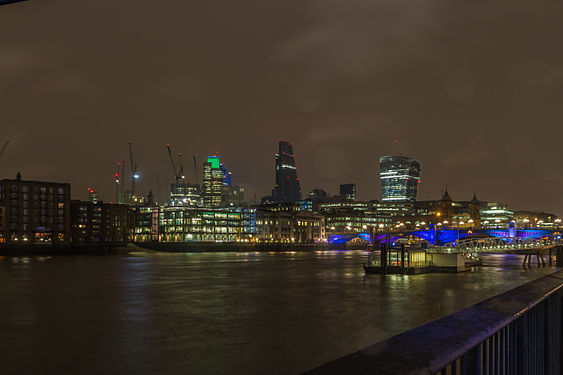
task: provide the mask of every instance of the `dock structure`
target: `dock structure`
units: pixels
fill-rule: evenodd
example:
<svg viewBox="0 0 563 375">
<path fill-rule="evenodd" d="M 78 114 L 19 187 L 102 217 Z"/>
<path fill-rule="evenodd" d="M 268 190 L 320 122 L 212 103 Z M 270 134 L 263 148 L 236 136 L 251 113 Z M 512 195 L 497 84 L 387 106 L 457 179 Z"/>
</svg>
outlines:
<svg viewBox="0 0 563 375">
<path fill-rule="evenodd" d="M 378 250 L 374 246 L 364 266 L 365 273 L 386 274 L 400 274 L 413 275 L 432 272 L 462 272 L 470 270 L 474 266 L 482 265 L 479 254 L 513 254 L 524 255 L 523 267 L 531 267 L 533 257 L 535 256 L 537 266 L 553 265 L 553 254 L 556 259 L 555 263 L 559 267 L 563 266 L 563 248 L 561 244 L 546 240 L 531 240 L 510 242 L 497 239 L 489 239 L 472 242 L 464 242 L 451 246 L 417 247 L 407 247 L 403 244 L 394 247 L 387 243 L 381 243 Z M 548 262 L 544 260 L 544 255 L 548 256 Z"/>
</svg>

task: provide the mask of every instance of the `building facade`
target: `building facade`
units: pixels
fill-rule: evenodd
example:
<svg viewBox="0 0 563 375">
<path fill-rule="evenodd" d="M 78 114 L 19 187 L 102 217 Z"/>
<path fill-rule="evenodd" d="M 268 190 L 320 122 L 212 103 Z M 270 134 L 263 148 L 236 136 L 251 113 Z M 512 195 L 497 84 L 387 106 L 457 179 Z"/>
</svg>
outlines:
<svg viewBox="0 0 563 375">
<path fill-rule="evenodd" d="M 19 172 L 17 178 L 12 180 L 8 179 L 0 180 L 0 243 L 69 243 L 71 236 L 70 203 L 70 184 L 64 183 L 22 180 Z"/>
<path fill-rule="evenodd" d="M 350 183 L 348 184 L 341 184 L 340 187 L 340 196 L 348 200 L 356 201 L 356 184 Z"/>
<path fill-rule="evenodd" d="M 98 202 L 96 203 L 89 201 L 71 200 L 71 242 L 78 244 L 127 244 L 131 238 L 133 226 L 133 215 L 129 206 L 121 204 L 114 204 Z"/>
<path fill-rule="evenodd" d="M 252 242 L 256 235 L 256 209 L 244 207 L 218 208 L 166 207 L 143 207 L 137 209 L 135 214 L 136 220 L 134 232 L 134 242 L 141 242 Z"/>
<path fill-rule="evenodd" d="M 223 188 L 224 174 L 220 161 L 219 155 L 214 155 L 212 156 L 208 156 L 207 160 L 203 165 L 203 178 L 202 195 L 204 207 L 219 207 L 221 204 L 221 196 Z"/>
<path fill-rule="evenodd" d="M 420 177 L 421 173 L 421 164 L 416 160 L 402 156 L 384 156 L 380 158 L 380 174 L 382 202 L 413 202 L 417 200 L 418 186 L 421 181 Z"/>
<path fill-rule="evenodd" d="M 317 243 L 326 241 L 325 220 L 324 215 L 314 214 L 307 210 L 298 211 L 292 210 L 272 211 L 264 208 L 257 210 L 256 223 L 256 229 L 257 233 L 256 238 L 256 242 L 273 243 Z"/>
<path fill-rule="evenodd" d="M 175 207 L 185 206 L 192 207 L 202 206 L 201 194 L 200 196 L 199 186 L 193 184 L 185 183 L 173 183 L 170 185 L 171 187 L 169 205 Z"/>
<path fill-rule="evenodd" d="M 276 155 L 275 164 L 275 187 L 272 192 L 272 197 L 274 202 L 285 202 L 300 201 L 302 197 L 301 188 L 296 169 L 293 147 L 289 142 L 283 141 L 279 141 L 279 150 Z"/>
</svg>

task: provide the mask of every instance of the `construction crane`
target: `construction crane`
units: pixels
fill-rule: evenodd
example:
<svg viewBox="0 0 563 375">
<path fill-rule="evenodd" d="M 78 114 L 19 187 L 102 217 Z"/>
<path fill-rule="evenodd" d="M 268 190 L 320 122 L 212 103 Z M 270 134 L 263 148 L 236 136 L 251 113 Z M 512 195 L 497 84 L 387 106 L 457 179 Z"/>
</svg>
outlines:
<svg viewBox="0 0 563 375">
<path fill-rule="evenodd" d="M 132 145 L 132 141 L 129 141 L 129 153 L 130 159 L 131 179 L 131 197 L 133 197 L 135 192 L 135 184 L 136 180 L 140 178 L 140 176 L 138 173 L 137 169 L 137 165 L 134 160 Z"/>
<path fill-rule="evenodd" d="M 161 202 L 162 196 L 162 189 L 160 179 L 157 172 L 157 167 L 155 166 L 153 166 L 154 177 L 155 181 L 157 196 L 157 197 L 156 201 Z"/>
<path fill-rule="evenodd" d="M 120 193 L 120 185 L 122 186 L 123 183 L 122 180 L 124 172 L 124 168 L 125 160 L 123 157 L 121 160 L 117 162 L 116 168 L 116 172 L 114 173 L 116 190 L 116 203 L 123 203 L 120 197 L 122 197 L 122 190 Z"/>
<path fill-rule="evenodd" d="M 7 140 L 4 144 L 1 150 L 0 151 L 0 161 L 9 143 L 9 140 Z"/>
<path fill-rule="evenodd" d="M 198 172 L 196 158 L 195 154 L 193 154 L 193 158 L 194 170 L 195 181 L 196 185 L 199 185 Z"/>
<path fill-rule="evenodd" d="M 121 200 L 118 202 L 122 203 L 125 203 L 124 190 L 124 186 L 125 166 L 126 162 L 125 158 L 122 158 L 121 161 L 121 170 L 119 183 L 120 185 L 120 194 Z"/>
<path fill-rule="evenodd" d="M 170 144 L 166 144 L 166 147 L 168 151 L 169 157 L 172 167 L 176 184 L 179 184 L 180 180 L 184 179 L 185 178 L 184 173 L 183 163 L 183 159 L 182 152 L 178 153 L 178 162 L 179 166 L 177 170 L 175 163 L 173 159 L 172 152 Z"/>
</svg>

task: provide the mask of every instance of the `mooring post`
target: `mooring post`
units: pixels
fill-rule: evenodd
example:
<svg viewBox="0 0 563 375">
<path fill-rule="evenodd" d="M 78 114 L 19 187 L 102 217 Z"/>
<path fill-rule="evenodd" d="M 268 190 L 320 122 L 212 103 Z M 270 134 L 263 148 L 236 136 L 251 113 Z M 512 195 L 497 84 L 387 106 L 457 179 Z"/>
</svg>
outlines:
<svg viewBox="0 0 563 375">
<path fill-rule="evenodd" d="M 381 249 L 381 266 L 383 270 L 383 274 L 387 274 L 387 244 L 383 243 L 382 242 Z"/>
<path fill-rule="evenodd" d="M 531 261 L 532 257 L 530 256 L 533 254 L 529 253 L 531 254 L 528 254 L 528 267 L 531 267 Z"/>
<path fill-rule="evenodd" d="M 402 272 L 404 275 L 405 271 L 405 248 L 404 244 L 401 244 L 401 264 Z"/>
<path fill-rule="evenodd" d="M 546 263 L 545 265 L 545 261 L 543 257 L 543 254 L 538 255 L 540 256 L 541 262 L 543 267 L 545 267 Z"/>
<path fill-rule="evenodd" d="M 556 266 L 559 267 L 563 267 L 563 248 L 561 245 L 557 247 L 556 254 Z"/>
<path fill-rule="evenodd" d="M 549 266 L 553 265 L 552 264 L 552 247 L 549 247 L 549 260 L 548 258 Z"/>
<path fill-rule="evenodd" d="M 527 253 L 524 253 L 524 259 L 522 265 L 525 269 L 526 267 L 526 263 L 528 255 Z"/>
</svg>

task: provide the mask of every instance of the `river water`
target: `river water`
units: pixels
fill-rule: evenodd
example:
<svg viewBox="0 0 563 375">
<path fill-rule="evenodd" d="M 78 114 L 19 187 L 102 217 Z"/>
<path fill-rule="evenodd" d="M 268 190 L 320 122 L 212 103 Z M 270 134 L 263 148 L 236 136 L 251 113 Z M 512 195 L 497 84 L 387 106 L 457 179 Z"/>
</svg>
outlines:
<svg viewBox="0 0 563 375">
<path fill-rule="evenodd" d="M 390 275 L 364 275 L 362 265 L 367 253 L 360 251 L 332 251 L 304 253 L 163 253 L 141 252 L 104 256 L 0 257 L 0 374 L 239 374 L 287 374 L 298 373 L 488 298 L 554 271 L 553 267 L 522 269 L 519 256 L 487 256 L 483 267 L 464 273 L 408 276 Z"/>
</svg>

